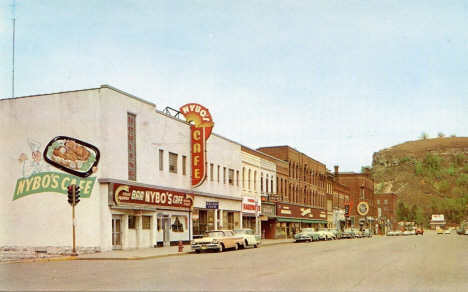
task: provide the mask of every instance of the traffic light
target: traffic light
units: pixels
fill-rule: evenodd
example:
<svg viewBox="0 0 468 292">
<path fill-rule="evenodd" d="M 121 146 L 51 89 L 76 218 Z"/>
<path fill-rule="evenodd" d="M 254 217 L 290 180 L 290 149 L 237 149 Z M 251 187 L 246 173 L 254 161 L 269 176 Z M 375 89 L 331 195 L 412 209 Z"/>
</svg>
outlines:
<svg viewBox="0 0 468 292">
<path fill-rule="evenodd" d="M 68 202 L 69 204 L 73 204 L 73 189 L 72 185 L 70 185 L 67 187 L 68 197 Z"/>
<path fill-rule="evenodd" d="M 80 193 L 79 189 L 80 191 L 80 186 L 76 185 L 75 186 L 75 198 L 74 202 L 76 206 L 80 201 L 80 194 L 78 193 Z"/>
</svg>

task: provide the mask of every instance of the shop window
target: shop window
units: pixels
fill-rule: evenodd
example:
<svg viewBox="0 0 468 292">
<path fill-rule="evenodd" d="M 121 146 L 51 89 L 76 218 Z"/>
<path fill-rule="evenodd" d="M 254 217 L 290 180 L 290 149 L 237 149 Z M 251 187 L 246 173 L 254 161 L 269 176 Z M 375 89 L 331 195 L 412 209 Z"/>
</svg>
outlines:
<svg viewBox="0 0 468 292">
<path fill-rule="evenodd" d="M 173 153 L 169 153 L 169 172 L 173 173 L 177 173 L 177 161 L 178 155 Z"/>
<path fill-rule="evenodd" d="M 186 217 L 184 216 L 172 216 L 172 231 L 175 232 L 184 232 L 184 226 L 186 219 Z"/>
<path fill-rule="evenodd" d="M 145 230 L 150 230 L 151 222 L 151 217 L 149 216 L 142 216 L 142 229 Z"/>
<path fill-rule="evenodd" d="M 135 216 L 130 216 L 132 215 L 128 216 L 128 229 L 135 229 Z"/>
</svg>

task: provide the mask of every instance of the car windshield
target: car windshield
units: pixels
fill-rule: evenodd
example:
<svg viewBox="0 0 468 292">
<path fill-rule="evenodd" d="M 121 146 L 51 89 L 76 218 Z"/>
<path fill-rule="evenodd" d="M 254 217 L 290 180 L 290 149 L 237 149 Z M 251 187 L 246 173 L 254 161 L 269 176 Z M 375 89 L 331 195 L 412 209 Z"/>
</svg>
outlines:
<svg viewBox="0 0 468 292">
<path fill-rule="evenodd" d="M 221 231 L 211 231 L 209 232 L 205 232 L 203 235 L 203 237 L 220 237 L 224 236 L 224 233 Z"/>
<path fill-rule="evenodd" d="M 312 228 L 304 228 L 300 231 L 303 232 L 313 232 L 316 231 Z"/>
<path fill-rule="evenodd" d="M 233 230 L 234 234 L 239 235 L 248 234 L 252 234 L 254 233 L 250 230 L 236 229 L 238 230 Z"/>
</svg>

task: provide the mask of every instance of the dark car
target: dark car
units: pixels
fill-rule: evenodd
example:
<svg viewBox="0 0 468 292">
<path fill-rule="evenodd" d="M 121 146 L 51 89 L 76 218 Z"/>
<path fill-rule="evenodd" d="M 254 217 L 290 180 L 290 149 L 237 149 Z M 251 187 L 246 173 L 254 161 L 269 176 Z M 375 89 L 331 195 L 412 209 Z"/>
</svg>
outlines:
<svg viewBox="0 0 468 292">
<path fill-rule="evenodd" d="M 415 233 L 415 235 L 423 235 L 424 231 L 422 227 L 418 228 L 416 228 Z"/>
</svg>

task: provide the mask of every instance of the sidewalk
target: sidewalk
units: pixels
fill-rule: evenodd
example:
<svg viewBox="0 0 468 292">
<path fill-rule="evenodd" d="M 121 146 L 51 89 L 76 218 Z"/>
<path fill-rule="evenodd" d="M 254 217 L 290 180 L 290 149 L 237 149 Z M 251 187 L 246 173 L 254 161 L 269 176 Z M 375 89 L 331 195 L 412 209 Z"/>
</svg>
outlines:
<svg viewBox="0 0 468 292">
<path fill-rule="evenodd" d="M 195 252 L 191 250 L 190 245 L 184 245 L 183 252 L 178 252 L 178 246 L 174 246 L 162 247 L 139 249 L 123 250 L 115 250 L 107 252 L 96 253 L 90 254 L 81 254 L 75 257 L 66 257 L 66 260 L 140 260 L 172 256 L 177 256 L 191 254 L 195 254 Z M 295 241 L 292 239 L 280 239 L 276 240 L 272 239 L 267 239 L 262 241 L 259 248 L 266 246 L 278 244 L 291 243 Z M 247 248 L 253 248 L 252 246 Z"/>
</svg>

